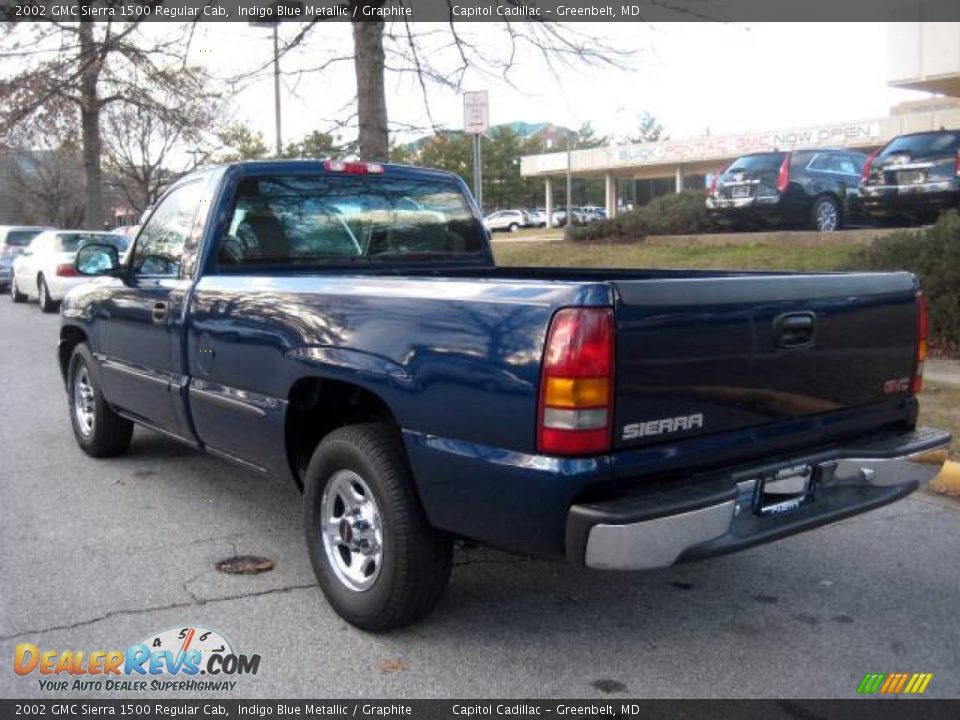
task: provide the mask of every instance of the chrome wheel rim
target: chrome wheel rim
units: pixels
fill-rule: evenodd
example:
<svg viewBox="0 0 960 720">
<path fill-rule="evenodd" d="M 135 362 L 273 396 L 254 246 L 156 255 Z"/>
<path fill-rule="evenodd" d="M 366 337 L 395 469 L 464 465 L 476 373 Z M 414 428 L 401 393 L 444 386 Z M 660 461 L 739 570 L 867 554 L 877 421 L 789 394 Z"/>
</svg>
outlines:
<svg viewBox="0 0 960 720">
<path fill-rule="evenodd" d="M 838 215 L 836 207 L 830 202 L 823 202 L 818 205 L 817 212 L 817 222 L 818 228 L 822 231 L 831 231 L 836 230 L 838 222 Z"/>
<path fill-rule="evenodd" d="M 380 574 L 383 556 L 383 529 L 380 511 L 372 492 L 366 482 L 352 470 L 340 470 L 333 474 L 324 491 L 321 503 L 321 535 L 327 560 L 338 580 L 349 589 L 360 592 L 371 588 Z"/>
<path fill-rule="evenodd" d="M 95 396 L 88 369 L 82 364 L 76 372 L 74 383 L 74 412 L 78 427 L 84 436 L 90 436 L 93 432 L 95 420 Z"/>
</svg>

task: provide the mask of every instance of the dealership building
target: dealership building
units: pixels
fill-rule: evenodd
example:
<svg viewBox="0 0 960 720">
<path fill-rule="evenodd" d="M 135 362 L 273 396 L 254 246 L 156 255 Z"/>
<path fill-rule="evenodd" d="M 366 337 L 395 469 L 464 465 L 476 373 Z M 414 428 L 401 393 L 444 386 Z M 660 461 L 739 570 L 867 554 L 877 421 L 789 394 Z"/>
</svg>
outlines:
<svg viewBox="0 0 960 720">
<path fill-rule="evenodd" d="M 555 193 L 565 187 L 567 179 L 602 181 L 607 214 L 612 217 L 620 208 L 643 204 L 652 197 L 689 188 L 702 188 L 709 176 L 720 171 L 739 155 L 752 152 L 823 147 L 860 149 L 868 153 L 900 134 L 945 128 L 960 129 L 960 23 L 908 22 L 888 23 L 888 77 L 891 86 L 936 93 L 936 97 L 899 104 L 887 117 L 869 118 L 812 126 L 790 127 L 725 135 L 710 135 L 634 145 L 624 145 L 532 155 L 521 158 L 521 175 L 543 179 L 548 217 L 552 217 Z M 923 11 L 918 6 L 916 17 Z"/>
</svg>

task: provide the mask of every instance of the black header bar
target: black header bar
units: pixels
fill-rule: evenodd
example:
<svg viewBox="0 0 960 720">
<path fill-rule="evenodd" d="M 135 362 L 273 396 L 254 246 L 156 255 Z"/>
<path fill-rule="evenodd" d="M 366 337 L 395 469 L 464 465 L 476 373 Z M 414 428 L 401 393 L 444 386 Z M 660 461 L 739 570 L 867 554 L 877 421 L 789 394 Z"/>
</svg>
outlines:
<svg viewBox="0 0 960 720">
<path fill-rule="evenodd" d="M 384 21 L 499 22 L 536 21 L 556 22 L 739 21 L 960 21 L 960 0 L 770 0 L 514 0 L 278 0 L 25 0 L 0 0 L 0 12 L 5 20 L 66 22 L 87 19 L 121 22 L 139 21 L 162 22 L 249 22 Z"/>
</svg>

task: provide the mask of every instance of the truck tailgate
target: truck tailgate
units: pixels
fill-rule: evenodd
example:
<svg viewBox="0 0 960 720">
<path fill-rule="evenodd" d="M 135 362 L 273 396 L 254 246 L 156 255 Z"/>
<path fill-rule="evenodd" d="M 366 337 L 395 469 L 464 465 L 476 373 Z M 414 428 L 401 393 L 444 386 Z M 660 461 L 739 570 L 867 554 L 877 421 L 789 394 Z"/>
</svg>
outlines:
<svg viewBox="0 0 960 720">
<path fill-rule="evenodd" d="M 877 274 L 810 274 L 703 276 L 689 278 L 616 281 L 617 360 L 614 447 L 636 447 L 726 431 L 882 401 L 896 394 L 906 394 L 914 368 L 917 333 L 916 280 L 910 273 Z"/>
</svg>

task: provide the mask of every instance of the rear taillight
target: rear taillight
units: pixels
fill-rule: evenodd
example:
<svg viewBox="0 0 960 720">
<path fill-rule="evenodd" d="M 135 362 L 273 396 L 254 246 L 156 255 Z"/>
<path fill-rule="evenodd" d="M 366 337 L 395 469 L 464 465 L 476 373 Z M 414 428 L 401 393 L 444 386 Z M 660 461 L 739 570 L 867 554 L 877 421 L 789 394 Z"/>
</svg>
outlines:
<svg viewBox="0 0 960 720">
<path fill-rule="evenodd" d="M 79 274 L 72 264 L 59 264 L 56 268 L 56 276 L 61 277 L 76 277 L 80 276 Z"/>
<path fill-rule="evenodd" d="M 922 292 L 918 292 L 916 298 L 917 324 L 917 336 L 914 372 L 911 384 L 911 392 L 914 396 L 923 390 L 923 375 L 924 365 L 928 352 L 929 316 L 929 304 Z"/>
<path fill-rule="evenodd" d="M 542 368 L 538 418 L 538 449 L 540 453 L 556 455 L 586 455 L 610 451 L 613 404 L 614 362 L 614 322 L 612 308 L 566 308 L 554 314 L 548 333 Z"/>
<path fill-rule="evenodd" d="M 787 153 L 779 169 L 777 179 L 777 190 L 782 193 L 786 191 L 789 185 L 790 178 L 789 175 L 789 168 L 791 160 L 791 153 Z"/>
<path fill-rule="evenodd" d="M 959 149 L 955 158 L 955 175 L 960 178 L 960 151 Z"/>
<path fill-rule="evenodd" d="M 861 184 L 868 182 L 873 162 L 881 150 L 883 148 L 878 148 L 869 155 L 863 166 L 861 173 Z"/>
<path fill-rule="evenodd" d="M 325 170 L 329 172 L 339 172 L 347 174 L 384 174 L 384 168 L 381 164 L 375 163 L 336 161 L 325 161 L 323 164 Z"/>
</svg>

